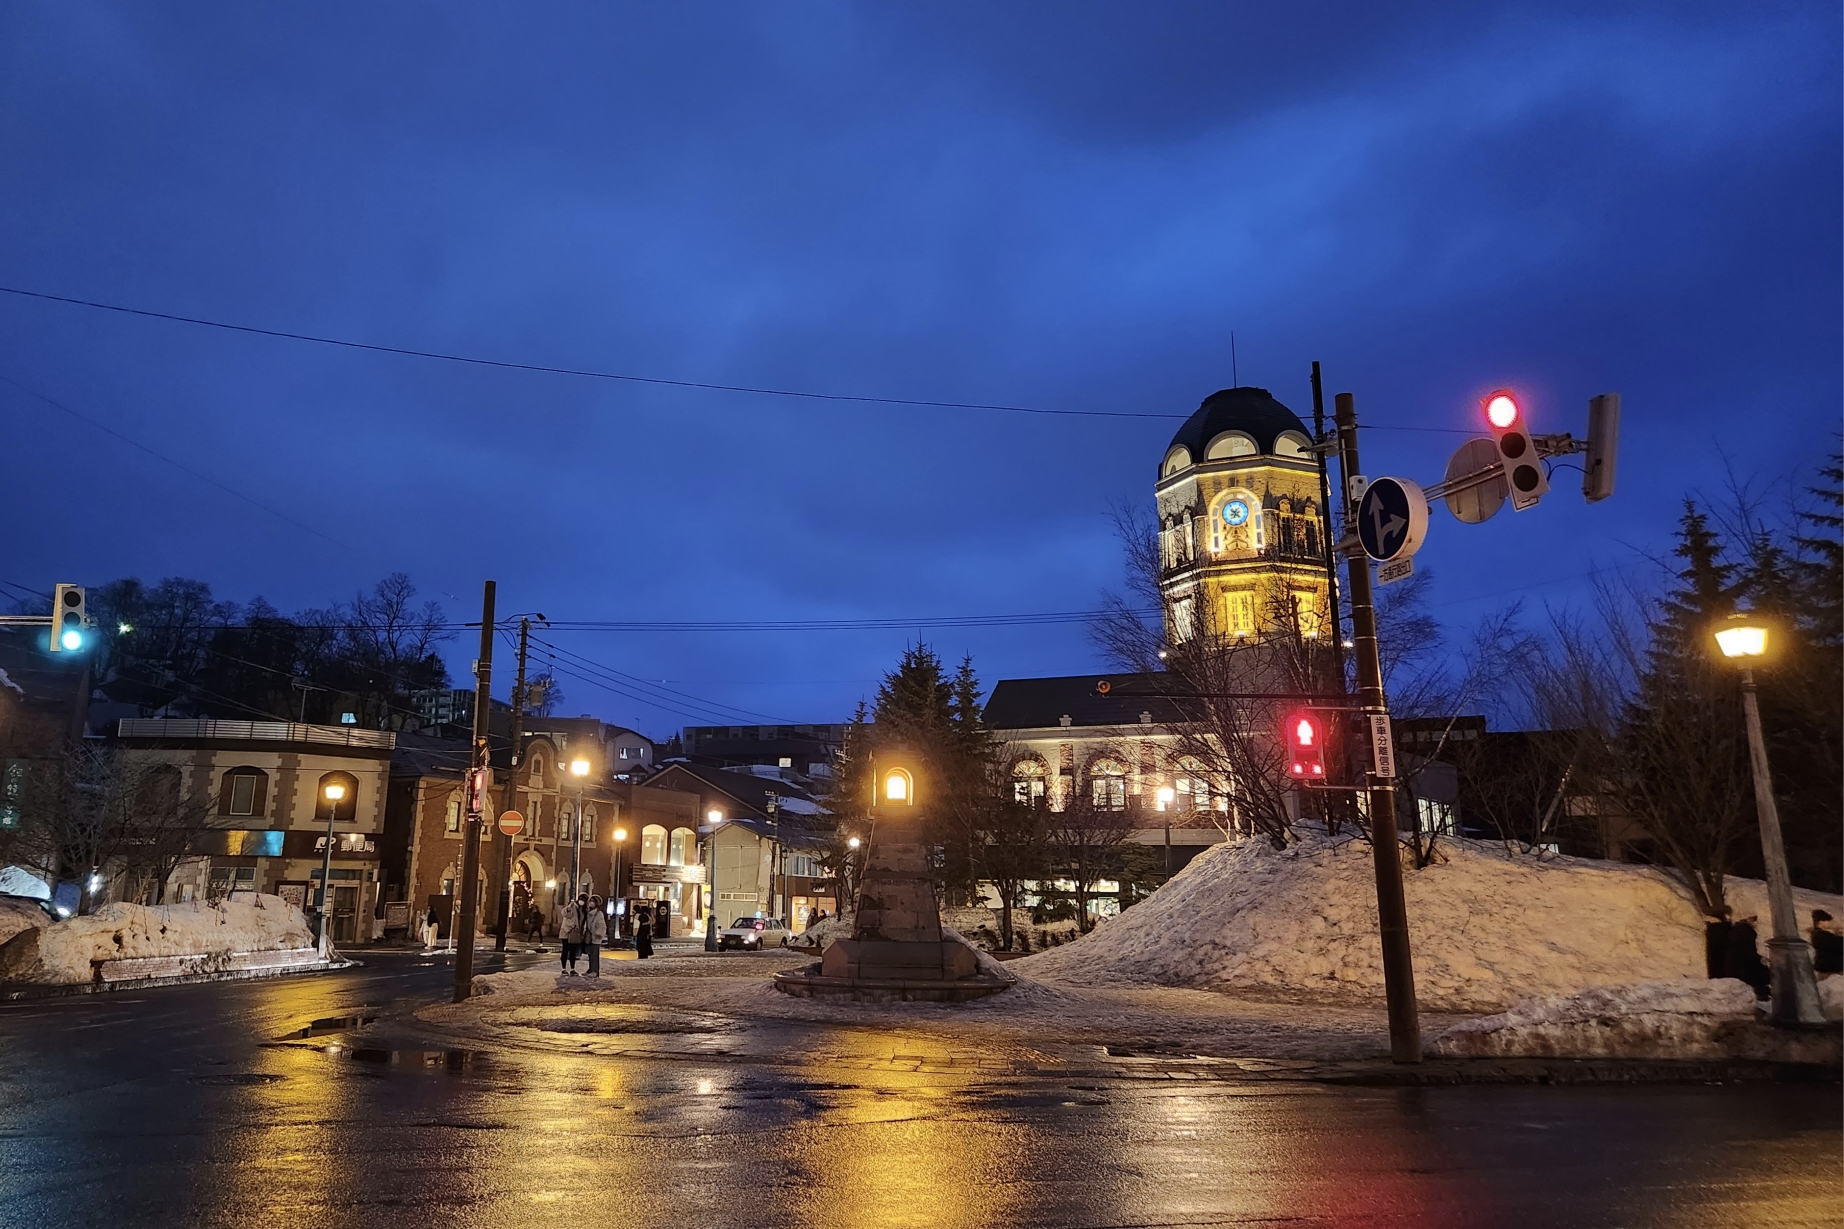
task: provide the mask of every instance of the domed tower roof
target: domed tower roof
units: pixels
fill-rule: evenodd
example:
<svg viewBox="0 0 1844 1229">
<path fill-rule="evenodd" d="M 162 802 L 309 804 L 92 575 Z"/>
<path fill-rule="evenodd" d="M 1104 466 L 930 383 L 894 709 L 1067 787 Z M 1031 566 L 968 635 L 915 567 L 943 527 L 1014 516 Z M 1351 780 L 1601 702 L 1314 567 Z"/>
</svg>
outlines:
<svg viewBox="0 0 1844 1229">
<path fill-rule="evenodd" d="M 1276 440 L 1286 431 L 1296 432 L 1310 440 L 1312 435 L 1298 416 L 1264 389 L 1255 387 L 1237 387 L 1218 391 L 1205 399 L 1197 410 L 1176 432 L 1167 450 L 1180 446 L 1187 448 L 1194 463 L 1204 460 L 1211 441 L 1227 430 L 1248 434 L 1261 454 L 1276 454 Z"/>
</svg>

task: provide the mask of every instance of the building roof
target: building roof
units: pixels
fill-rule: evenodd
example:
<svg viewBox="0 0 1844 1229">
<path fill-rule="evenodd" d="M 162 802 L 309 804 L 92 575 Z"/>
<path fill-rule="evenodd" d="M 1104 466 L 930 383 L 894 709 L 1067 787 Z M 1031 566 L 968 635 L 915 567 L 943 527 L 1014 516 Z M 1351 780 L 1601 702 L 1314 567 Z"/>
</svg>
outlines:
<svg viewBox="0 0 1844 1229">
<path fill-rule="evenodd" d="M 1273 454 L 1278 435 L 1288 431 L 1297 431 L 1311 439 L 1311 434 L 1297 415 L 1263 388 L 1237 387 L 1218 391 L 1206 398 L 1195 413 L 1178 429 L 1167 448 L 1182 445 L 1189 450 L 1194 463 L 1203 461 L 1209 442 L 1222 432 L 1234 430 L 1248 433 L 1263 454 Z"/>
<path fill-rule="evenodd" d="M 805 816 L 826 814 L 823 807 L 814 799 L 796 786 L 783 780 L 762 777 L 746 772 L 711 767 L 682 760 L 673 760 L 664 765 L 662 771 L 649 779 L 649 786 L 676 788 L 667 779 L 677 771 L 693 778 L 686 786 L 701 785 L 729 797 L 747 811 L 758 816 L 766 814 L 768 797 L 771 793 L 777 796 L 780 808 L 787 813 Z"/>
<path fill-rule="evenodd" d="M 987 728 L 997 731 L 1057 727 L 1066 714 L 1074 727 L 1138 725 L 1147 712 L 1153 725 L 1179 724 L 1186 719 L 1178 702 L 1169 697 L 1179 687 L 1176 679 L 1165 673 L 1095 674 L 1075 676 L 1008 680 L 997 682 L 982 711 Z M 1099 685 L 1106 681 L 1105 694 Z"/>
<path fill-rule="evenodd" d="M 391 763 L 392 774 L 398 776 L 431 776 L 460 778 L 471 765 L 472 753 L 471 742 L 464 740 L 445 739 L 420 733 L 401 733 L 397 737 Z M 495 764 L 501 761 L 496 755 Z"/>
</svg>

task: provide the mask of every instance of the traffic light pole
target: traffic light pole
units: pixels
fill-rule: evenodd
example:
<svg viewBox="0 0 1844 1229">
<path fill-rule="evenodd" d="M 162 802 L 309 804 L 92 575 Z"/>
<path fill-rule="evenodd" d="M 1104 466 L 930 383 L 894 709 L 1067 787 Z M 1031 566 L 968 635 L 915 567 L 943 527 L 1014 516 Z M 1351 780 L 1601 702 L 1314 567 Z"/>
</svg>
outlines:
<svg viewBox="0 0 1844 1229">
<path fill-rule="evenodd" d="M 455 976 L 453 1002 L 463 1002 L 470 996 L 478 905 L 480 866 L 480 841 L 485 805 L 485 790 L 481 790 L 468 811 L 464 822 L 460 918 L 457 927 Z M 477 683 L 475 704 L 473 750 L 470 769 L 490 771 L 489 736 L 491 659 L 494 641 L 495 581 L 487 580 L 484 585 L 480 651 L 475 670 Z"/>
<path fill-rule="evenodd" d="M 1393 1062 L 1418 1063 L 1422 1055 L 1396 816 L 1396 781 L 1367 772 L 1378 912 Z M 1367 714 L 1387 716 L 1368 557 L 1358 546 L 1347 557 L 1359 704 Z M 1335 423 L 1338 429 L 1346 524 L 1354 520 L 1349 497 L 1351 477 L 1360 474 L 1354 395 L 1340 392 L 1335 398 Z"/>
</svg>

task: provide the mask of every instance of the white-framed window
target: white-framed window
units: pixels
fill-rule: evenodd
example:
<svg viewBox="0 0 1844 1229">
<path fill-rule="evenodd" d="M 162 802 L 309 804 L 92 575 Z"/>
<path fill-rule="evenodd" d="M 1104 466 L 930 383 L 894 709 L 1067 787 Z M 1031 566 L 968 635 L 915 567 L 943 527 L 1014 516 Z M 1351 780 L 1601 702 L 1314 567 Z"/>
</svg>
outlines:
<svg viewBox="0 0 1844 1229">
<path fill-rule="evenodd" d="M 1032 758 L 1018 760 L 1012 770 L 1014 802 L 1034 806 L 1041 805 L 1046 794 L 1046 768 L 1042 761 Z"/>
<path fill-rule="evenodd" d="M 236 816 L 249 816 L 254 814 L 255 793 L 258 779 L 254 774 L 238 773 L 231 776 L 231 799 L 229 813 Z"/>
<path fill-rule="evenodd" d="M 641 829 L 640 860 L 643 865 L 666 865 L 668 861 L 668 832 L 662 825 L 646 825 Z"/>
<path fill-rule="evenodd" d="M 1090 768 L 1090 798 L 1092 806 L 1098 810 L 1117 811 L 1126 809 L 1126 792 L 1125 767 L 1116 761 L 1103 759 L 1095 762 Z"/>
<path fill-rule="evenodd" d="M 693 829 L 681 827 L 673 830 L 670 837 L 667 864 L 674 866 L 691 866 L 697 864 L 696 833 Z"/>
<path fill-rule="evenodd" d="M 821 877 L 822 870 L 817 859 L 808 854 L 790 854 L 786 871 L 789 876 L 812 878 Z"/>
<path fill-rule="evenodd" d="M 1256 629 L 1255 596 L 1253 590 L 1227 590 L 1221 596 L 1220 620 L 1222 632 L 1225 636 L 1244 637 L 1253 635 Z"/>
<path fill-rule="evenodd" d="M 450 834 L 455 834 L 460 832 L 462 825 L 462 802 L 460 794 L 451 794 L 446 804 L 445 831 Z"/>
</svg>

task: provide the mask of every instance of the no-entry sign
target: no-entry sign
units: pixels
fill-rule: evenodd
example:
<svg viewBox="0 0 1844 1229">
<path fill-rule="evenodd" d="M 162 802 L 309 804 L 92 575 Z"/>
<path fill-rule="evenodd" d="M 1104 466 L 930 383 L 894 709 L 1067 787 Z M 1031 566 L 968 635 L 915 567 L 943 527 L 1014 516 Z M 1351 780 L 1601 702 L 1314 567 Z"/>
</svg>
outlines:
<svg viewBox="0 0 1844 1229">
<path fill-rule="evenodd" d="M 509 837 L 515 837 L 522 833 L 526 821 L 520 812 L 509 810 L 500 814 L 497 820 L 497 825 L 500 832 Z"/>
</svg>

